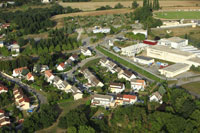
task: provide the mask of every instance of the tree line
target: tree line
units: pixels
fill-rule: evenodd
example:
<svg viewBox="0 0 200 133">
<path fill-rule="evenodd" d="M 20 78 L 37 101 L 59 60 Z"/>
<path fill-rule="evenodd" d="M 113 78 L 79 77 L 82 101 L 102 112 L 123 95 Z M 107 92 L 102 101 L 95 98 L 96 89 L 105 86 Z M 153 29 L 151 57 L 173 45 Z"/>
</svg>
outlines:
<svg viewBox="0 0 200 133">
<path fill-rule="evenodd" d="M 152 0 L 154 1 L 150 0 L 143 0 L 143 7 L 147 6 L 151 8 L 152 9 L 157 10 L 161 9 L 160 8 L 159 0 Z"/>
<path fill-rule="evenodd" d="M 105 10 L 116 9 L 120 9 L 125 7 L 120 3 L 119 3 L 115 5 L 113 9 L 112 7 L 108 5 L 104 6 L 102 6 L 96 9 L 97 11 L 100 10 Z"/>
</svg>

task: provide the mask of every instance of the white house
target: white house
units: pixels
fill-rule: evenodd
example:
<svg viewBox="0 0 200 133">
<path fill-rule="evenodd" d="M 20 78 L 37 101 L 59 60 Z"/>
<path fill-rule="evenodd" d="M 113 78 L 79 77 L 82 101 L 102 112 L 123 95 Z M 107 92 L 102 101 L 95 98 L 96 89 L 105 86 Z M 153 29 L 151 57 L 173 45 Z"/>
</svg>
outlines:
<svg viewBox="0 0 200 133">
<path fill-rule="evenodd" d="M 110 28 L 102 28 L 98 29 L 94 29 L 93 32 L 94 34 L 99 33 L 109 33 L 110 32 Z"/>
<path fill-rule="evenodd" d="M 75 61 L 78 59 L 78 55 L 77 54 L 73 54 L 73 55 L 69 57 L 70 60 L 74 62 Z"/>
<path fill-rule="evenodd" d="M 94 94 L 92 97 L 91 102 L 91 106 L 98 106 L 109 107 L 114 105 L 114 100 L 113 96 L 108 95 Z"/>
<path fill-rule="evenodd" d="M 8 92 L 8 88 L 4 86 L 1 84 L 0 85 L 0 94 L 3 93 L 4 93 Z"/>
<path fill-rule="evenodd" d="M 134 56 L 134 60 L 133 58 L 134 62 L 145 65 L 150 65 L 154 63 L 156 61 L 154 59 L 149 57 L 143 56 L 136 56 L 135 58 Z"/>
<path fill-rule="evenodd" d="M 26 79 L 29 81 L 34 81 L 34 77 L 31 73 L 30 71 L 26 76 Z"/>
<path fill-rule="evenodd" d="M 123 92 L 125 89 L 125 85 L 122 83 L 110 83 L 109 88 L 112 93 L 116 93 L 117 94 Z"/>
<path fill-rule="evenodd" d="M 81 48 L 81 53 L 85 56 L 92 56 L 92 52 L 87 48 Z"/>
<path fill-rule="evenodd" d="M 149 45 L 143 43 L 140 43 L 136 44 L 122 48 L 121 49 L 121 55 L 128 56 L 129 57 L 133 57 L 137 54 L 146 49 Z"/>
<path fill-rule="evenodd" d="M 52 0 L 41 0 L 42 3 L 48 3 L 52 2 Z"/>
<path fill-rule="evenodd" d="M 9 116 L 8 118 L 5 114 L 5 111 L 0 109 L 0 128 L 3 126 L 11 124 L 10 123 L 10 121 Z"/>
<path fill-rule="evenodd" d="M 122 71 L 124 72 L 118 73 L 118 77 L 119 79 L 123 78 L 129 81 L 131 81 L 131 79 L 135 79 L 136 77 L 133 73 L 127 70 Z"/>
<path fill-rule="evenodd" d="M 4 42 L 2 41 L 0 41 L 0 48 L 3 47 L 4 47 Z"/>
<path fill-rule="evenodd" d="M 55 77 L 51 72 L 51 70 L 47 70 L 43 73 L 45 74 L 45 78 L 47 79 L 47 83 L 48 81 L 51 85 L 53 81 L 53 80 Z"/>
<path fill-rule="evenodd" d="M 121 105 L 134 104 L 137 100 L 137 96 L 133 95 L 124 95 L 118 94 L 115 100 L 115 104 L 117 105 Z"/>
<path fill-rule="evenodd" d="M 169 38 L 165 39 L 167 38 L 160 39 L 158 42 L 158 45 L 162 45 L 169 46 L 173 48 L 180 48 L 184 46 L 187 46 L 188 44 L 188 40 L 187 39 L 183 39 L 179 37 L 173 37 Z"/>
<path fill-rule="evenodd" d="M 153 93 L 150 95 L 150 102 L 154 102 L 152 101 L 156 102 L 159 102 L 161 105 L 163 103 L 161 94 L 157 91 Z"/>
<path fill-rule="evenodd" d="M 116 72 L 115 67 L 118 65 L 112 61 L 105 58 L 101 58 L 103 59 L 99 59 L 101 60 L 99 61 L 100 65 L 107 68 L 109 72 L 110 71 L 111 73 L 115 73 Z"/>
<path fill-rule="evenodd" d="M 141 80 L 133 79 L 129 82 L 131 83 L 131 88 L 135 91 L 133 92 L 144 91 L 146 84 L 144 80 Z"/>
<path fill-rule="evenodd" d="M 66 66 L 64 63 L 60 63 L 57 67 L 58 72 L 59 71 L 61 71 L 65 70 Z"/>
<path fill-rule="evenodd" d="M 12 76 L 16 77 L 21 76 L 21 74 L 23 71 L 24 70 L 28 68 L 26 67 L 20 67 L 22 68 L 17 68 L 13 70 L 13 72 Z"/>
<path fill-rule="evenodd" d="M 82 98 L 83 98 L 83 94 L 80 90 L 73 86 L 71 89 L 72 94 L 74 98 L 74 100 L 78 100 Z"/>
<path fill-rule="evenodd" d="M 114 46 L 113 41 L 109 40 L 108 43 L 109 46 Z"/>
<path fill-rule="evenodd" d="M 140 29 L 136 29 L 132 31 L 135 35 L 139 33 L 142 34 L 146 35 L 145 36 L 146 39 L 148 35 L 148 31 L 146 30 Z"/>
</svg>

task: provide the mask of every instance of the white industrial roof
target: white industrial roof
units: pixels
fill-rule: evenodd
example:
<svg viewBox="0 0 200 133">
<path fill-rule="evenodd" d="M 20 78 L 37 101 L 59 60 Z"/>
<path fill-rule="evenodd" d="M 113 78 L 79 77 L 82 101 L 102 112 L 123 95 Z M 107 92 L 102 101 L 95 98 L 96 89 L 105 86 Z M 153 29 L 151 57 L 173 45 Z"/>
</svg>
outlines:
<svg viewBox="0 0 200 133">
<path fill-rule="evenodd" d="M 171 72 L 175 72 L 179 70 L 188 66 L 190 65 L 182 63 L 177 63 L 172 65 L 171 65 L 162 69 L 163 70 Z"/>
</svg>

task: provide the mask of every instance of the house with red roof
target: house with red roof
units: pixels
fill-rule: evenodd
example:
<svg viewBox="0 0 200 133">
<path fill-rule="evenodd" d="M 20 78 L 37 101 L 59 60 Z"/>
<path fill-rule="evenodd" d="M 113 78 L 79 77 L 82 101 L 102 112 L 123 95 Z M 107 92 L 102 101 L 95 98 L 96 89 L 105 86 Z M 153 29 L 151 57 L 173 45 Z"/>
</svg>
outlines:
<svg viewBox="0 0 200 133">
<path fill-rule="evenodd" d="M 26 76 L 26 79 L 29 81 L 34 81 L 34 77 L 30 71 Z"/>
<path fill-rule="evenodd" d="M 146 84 L 147 83 L 143 80 L 136 79 L 132 79 L 130 82 L 131 84 L 131 88 L 135 91 L 133 92 L 144 91 Z"/>
<path fill-rule="evenodd" d="M 45 78 L 47 81 L 48 82 L 51 84 L 52 84 L 55 77 L 52 73 L 52 71 L 51 70 L 47 70 L 43 73 L 45 74 Z"/>
<path fill-rule="evenodd" d="M 63 63 L 61 63 L 57 66 L 57 70 L 60 71 L 61 71 L 65 70 L 66 66 L 66 64 L 62 62 Z"/>
<path fill-rule="evenodd" d="M 25 95 L 24 94 L 21 88 L 15 88 L 13 89 L 13 93 L 15 100 L 15 104 L 16 102 L 17 108 L 19 108 L 21 110 L 26 110 L 30 109 L 30 99 Z"/>
<path fill-rule="evenodd" d="M 0 127 L 7 125 L 11 124 L 10 123 L 10 120 L 8 116 L 6 116 L 5 111 L 0 109 Z"/>
<path fill-rule="evenodd" d="M 8 92 L 8 88 L 4 86 L 1 84 L 0 85 L 0 94 L 3 93 L 4 93 Z"/>
<path fill-rule="evenodd" d="M 137 100 L 137 96 L 135 95 L 129 95 L 123 94 L 125 95 L 118 94 L 116 98 L 115 103 L 117 105 L 121 105 L 134 104 Z"/>
<path fill-rule="evenodd" d="M 13 70 L 13 72 L 12 76 L 16 77 L 21 76 L 22 76 L 22 72 L 25 70 L 29 70 L 28 69 L 27 67 L 20 67 L 22 68 L 17 68 Z"/>
</svg>

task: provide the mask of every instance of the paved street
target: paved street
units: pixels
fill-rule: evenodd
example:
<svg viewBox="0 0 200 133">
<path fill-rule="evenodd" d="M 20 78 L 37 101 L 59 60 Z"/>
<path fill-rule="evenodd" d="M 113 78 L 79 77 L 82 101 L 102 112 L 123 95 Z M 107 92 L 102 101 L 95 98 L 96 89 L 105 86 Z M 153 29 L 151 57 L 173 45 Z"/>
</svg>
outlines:
<svg viewBox="0 0 200 133">
<path fill-rule="evenodd" d="M 22 83 L 19 79 L 15 78 L 12 78 L 8 76 L 1 72 L 0 71 L 0 76 L 1 76 L 7 79 L 7 80 L 17 84 L 21 87 L 29 92 L 31 92 L 38 98 L 39 104 L 43 104 L 47 103 L 47 101 L 46 97 L 42 95 L 39 91 L 33 88 L 26 84 Z"/>
</svg>

